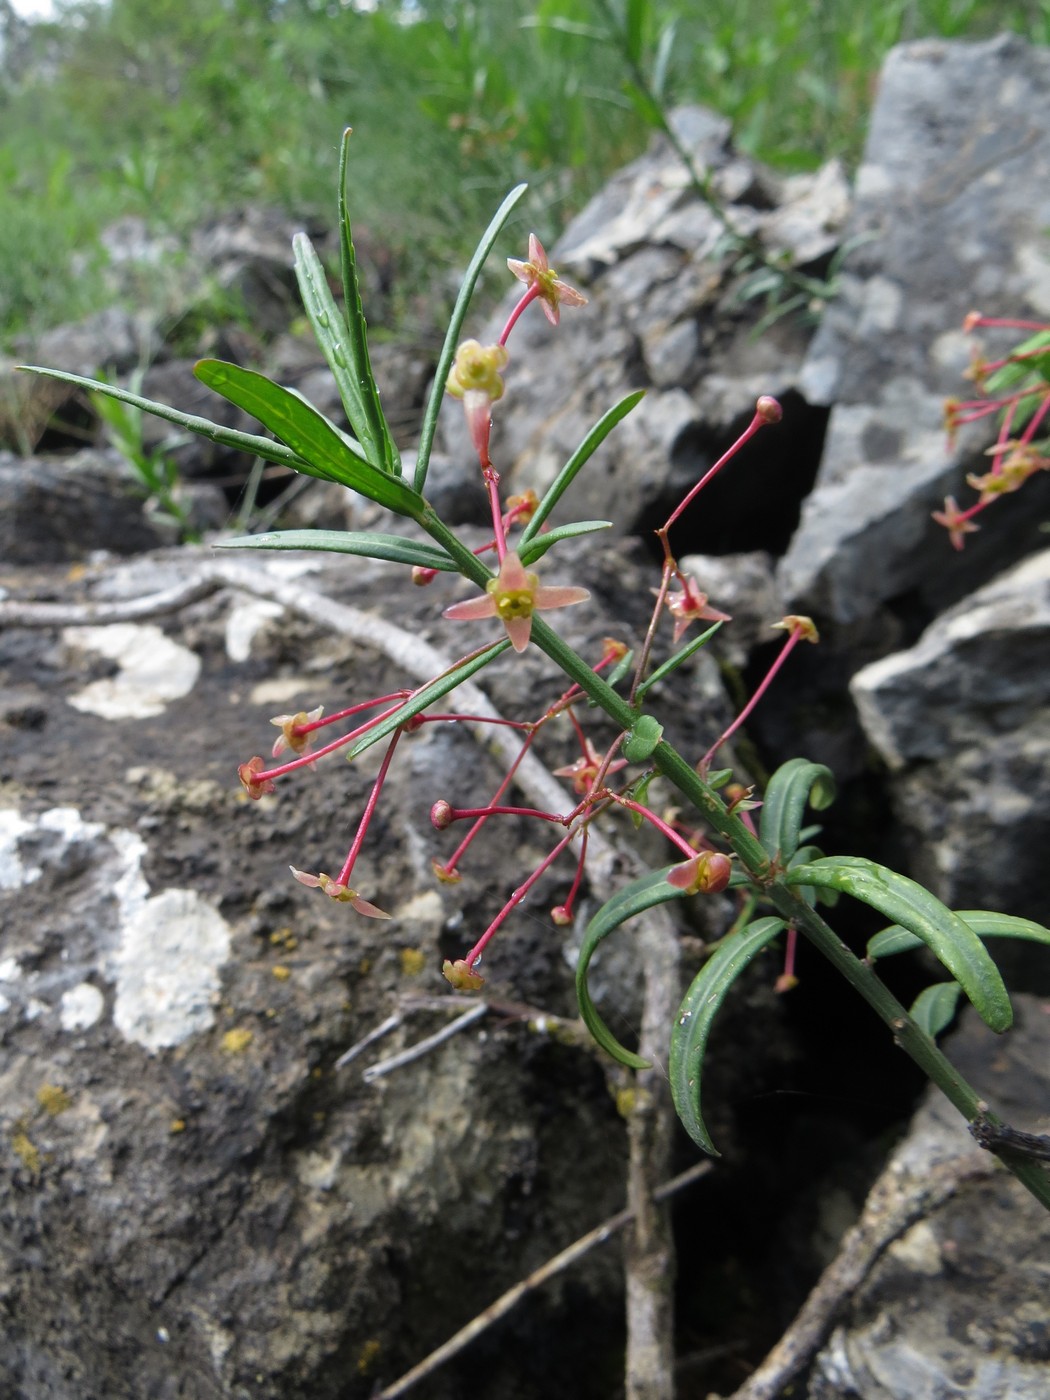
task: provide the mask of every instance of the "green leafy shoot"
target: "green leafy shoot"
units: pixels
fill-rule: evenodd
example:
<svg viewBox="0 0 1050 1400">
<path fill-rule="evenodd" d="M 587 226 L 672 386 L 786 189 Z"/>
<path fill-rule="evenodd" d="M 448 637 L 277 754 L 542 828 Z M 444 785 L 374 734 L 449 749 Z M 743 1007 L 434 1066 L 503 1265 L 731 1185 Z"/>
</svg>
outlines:
<svg viewBox="0 0 1050 1400">
<path fill-rule="evenodd" d="M 510 640 L 504 639 L 488 645 L 435 678 L 415 692 L 392 714 L 365 734 L 352 745 L 346 756 L 349 762 L 447 694 L 486 666 L 509 648 Z"/>
<path fill-rule="evenodd" d="M 195 415 L 190 415 L 105 382 L 66 372 L 35 366 L 18 366 L 22 370 L 60 380 L 108 397 L 153 415 L 230 449 L 247 453 L 298 472 L 317 475 L 306 461 L 282 442 L 275 443 L 272 439 L 227 428 Z"/>
<path fill-rule="evenodd" d="M 555 507 L 578 473 L 617 424 L 633 410 L 644 396 L 644 389 L 629 394 L 605 414 L 591 429 L 545 493 L 537 509 L 522 534 L 521 545 L 527 544 L 536 536 Z"/>
<path fill-rule="evenodd" d="M 667 882 L 672 865 L 636 879 L 619 891 L 592 917 L 585 931 L 577 963 L 576 988 L 580 1013 L 591 1034 L 601 1047 L 621 1064 L 634 1069 L 649 1068 L 649 1062 L 626 1048 L 616 1038 L 598 1012 L 590 995 L 587 980 L 588 969 L 595 951 L 602 940 L 632 918 L 658 905 L 683 897 L 685 892 Z"/>
<path fill-rule="evenodd" d="M 722 626 L 722 621 L 715 624 L 685 646 L 663 663 L 638 686 L 635 697 L 640 700 L 649 688 L 657 683 L 673 672 L 709 641 Z"/>
<path fill-rule="evenodd" d="M 679 1117 L 693 1141 L 709 1155 L 718 1154 L 701 1115 L 701 1080 L 704 1058 L 713 1021 L 733 982 L 750 963 L 785 927 L 784 921 L 775 917 L 765 917 L 754 922 L 722 941 L 694 980 L 684 998 L 672 1029 L 668 1070 L 673 1101 Z"/>
<path fill-rule="evenodd" d="M 807 804 L 818 810 L 826 809 L 835 798 L 834 776 L 828 767 L 797 757 L 782 765 L 772 776 L 765 790 L 759 821 L 759 838 L 770 857 L 785 863 L 791 860 L 799 844 L 803 818 Z"/>
<path fill-rule="evenodd" d="M 504 200 L 479 243 L 467 269 L 453 312 L 436 369 L 434 382 L 423 419 L 418 447 L 414 483 L 415 490 L 421 494 L 424 489 L 437 421 L 445 391 L 445 385 L 459 344 L 462 328 L 474 289 L 488 255 L 513 210 L 526 191 L 527 185 L 523 183 L 515 187 Z"/>
<path fill-rule="evenodd" d="M 344 130 L 340 153 L 339 178 L 339 209 L 341 272 L 344 293 L 345 323 L 349 338 L 349 365 L 345 366 L 350 382 L 346 384 L 356 411 L 351 413 L 349 404 L 344 397 L 348 418 L 358 436 L 378 447 L 378 465 L 391 474 L 399 477 L 401 473 L 400 455 L 390 433 L 372 372 L 367 342 L 367 327 L 361 299 L 347 198 L 348 162 L 351 127 Z M 345 384 L 332 365 L 342 396 Z M 327 291 L 322 268 L 320 285 Z M 322 348 L 329 354 L 322 339 Z"/>
<path fill-rule="evenodd" d="M 305 308 L 316 338 L 332 373 L 349 422 L 369 463 L 385 472 L 400 476 L 400 461 L 385 421 L 365 348 L 363 366 L 355 359 L 364 336 L 363 328 L 359 338 L 350 333 L 329 289 L 323 266 L 307 235 L 299 232 L 293 240 L 296 276 Z"/>
<path fill-rule="evenodd" d="M 998 1032 L 1008 1029 L 1012 1022 L 1012 1010 L 1005 986 L 995 965 L 974 930 L 921 885 L 881 865 L 861 857 L 831 857 L 789 868 L 784 879 L 791 886 L 807 885 L 836 889 L 875 908 L 921 939 L 960 983 L 972 1004 L 991 1029 Z"/>
<path fill-rule="evenodd" d="M 957 910 L 957 917 L 964 921 L 980 938 L 998 937 L 1018 939 L 1050 945 L 1050 930 L 1031 920 L 989 911 Z M 922 940 L 899 925 L 894 925 L 874 935 L 868 942 L 866 951 L 869 961 L 913 950 L 924 945 Z"/>
<path fill-rule="evenodd" d="M 370 557 L 402 565 L 415 566 L 449 572 L 458 572 L 456 565 L 445 553 L 435 547 L 399 536 L 377 533 L 305 529 L 262 533 L 215 541 L 219 548 L 315 551 L 330 552 Z"/>
<path fill-rule="evenodd" d="M 954 1018 L 963 989 L 958 982 L 951 981 L 931 985 L 923 990 L 915 999 L 909 1011 L 911 1017 L 930 1038 L 934 1039 L 945 1030 Z"/>
<path fill-rule="evenodd" d="M 564 540 L 610 528 L 612 522 L 596 520 L 576 522 L 554 528 L 533 539 L 519 550 L 519 556 L 526 567 L 530 566 L 540 558 L 554 545 Z"/>
<path fill-rule="evenodd" d="M 1050 382 L 1050 330 L 1038 332 L 1013 348 L 1009 361 L 987 379 L 985 388 L 991 395 L 998 395 L 1021 385 L 1029 378 Z M 1033 383 L 1033 392 L 1042 387 Z"/>
<path fill-rule="evenodd" d="M 348 487 L 399 514 L 418 520 L 424 512 L 424 502 L 405 482 L 376 468 L 352 448 L 345 436 L 305 399 L 261 374 L 224 361 L 206 359 L 198 362 L 193 373 L 205 384 L 252 415 L 292 449 L 299 460 L 295 469 Z"/>
</svg>

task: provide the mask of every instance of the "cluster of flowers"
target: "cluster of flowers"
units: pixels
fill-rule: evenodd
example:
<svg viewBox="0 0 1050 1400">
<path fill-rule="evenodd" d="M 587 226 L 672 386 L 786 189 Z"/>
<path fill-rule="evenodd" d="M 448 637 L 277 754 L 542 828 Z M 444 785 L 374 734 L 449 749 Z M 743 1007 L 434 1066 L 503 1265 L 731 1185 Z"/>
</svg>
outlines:
<svg viewBox="0 0 1050 1400">
<path fill-rule="evenodd" d="M 439 799 L 430 810 L 432 826 L 441 831 L 461 820 L 471 823 L 465 837 L 447 861 L 432 860 L 435 876 L 443 882 L 458 882 L 460 862 L 485 823 L 501 816 L 525 817 L 560 827 L 560 837 L 536 868 L 527 875 L 464 957 L 444 964 L 443 975 L 457 989 L 475 989 L 483 984 L 477 966 L 490 939 L 553 863 L 576 844 L 576 872 L 565 900 L 550 911 L 555 925 L 569 925 L 583 875 L 589 825 L 602 812 L 619 806 L 656 826 L 682 857 L 668 878 L 687 893 L 713 893 L 727 888 L 731 873 L 730 855 L 714 848 L 704 836 L 661 817 L 641 800 L 648 786 L 643 781 L 625 785 L 613 780 L 628 764 L 621 752 L 625 733 L 600 752 L 585 733 L 574 708 L 586 697 L 578 685 L 572 685 L 532 721 L 495 720 L 457 714 L 415 713 L 393 732 L 345 859 L 337 875 L 308 873 L 291 867 L 295 879 L 373 919 L 391 917 L 352 888 L 351 879 L 400 738 L 427 723 L 468 719 L 509 725 L 522 731 L 522 744 L 513 762 L 486 806 L 461 808 Z M 495 345 L 484 346 L 471 339 L 460 345 L 446 384 L 448 394 L 461 401 L 492 512 L 493 536 L 477 553 L 494 552 L 499 568 L 482 595 L 445 608 L 444 618 L 462 623 L 498 619 L 516 653 L 527 650 L 536 613 L 584 603 L 591 596 L 583 587 L 543 586 L 508 543 L 508 532 L 529 522 L 539 504 L 532 492 L 500 500 L 500 478 L 489 456 L 493 405 L 503 397 L 508 336 L 526 307 L 535 299 L 553 325 L 558 325 L 562 307 L 582 306 L 587 298 L 558 278 L 537 238 L 532 235 L 528 261 L 508 260 L 509 269 L 526 286 Z M 355 742 L 411 702 L 417 693 L 405 690 L 377 696 L 325 717 L 321 708 L 273 719 L 280 731 L 271 756 L 294 755 L 270 768 L 259 755 L 239 767 L 240 781 L 254 800 L 274 791 L 275 781 Z M 775 400 L 761 397 L 749 427 L 688 494 L 657 534 L 665 550 L 662 574 L 648 632 L 633 670 L 632 704 L 647 672 L 658 625 L 665 612 L 672 618 L 675 647 L 696 621 L 720 625 L 730 617 L 710 604 L 694 579 L 680 570 L 667 543 L 671 527 L 695 496 L 761 427 L 779 421 L 782 412 Z M 562 714 L 569 717 L 579 756 L 553 773 L 569 783 L 575 801 L 561 813 L 509 805 L 504 800 L 517 771 L 541 731 Z M 802 640 L 818 640 L 810 619 L 791 616 L 776 624 L 789 633 L 779 656 L 737 719 L 714 743 L 697 766 L 705 776 L 718 749 L 746 719 L 793 648 Z M 608 637 L 593 667 L 596 673 L 624 676 L 633 662 L 625 643 Z M 370 717 L 316 750 L 314 740 L 326 727 L 369 712 Z M 731 809 L 746 814 L 755 804 L 748 789 L 726 787 Z M 414 582 L 425 585 L 433 578 L 432 570 L 415 568 Z M 456 667 L 491 649 L 491 644 L 456 661 Z"/>
<path fill-rule="evenodd" d="M 990 362 L 977 348 L 966 376 L 974 382 L 980 397 L 965 401 L 951 397 L 945 405 L 945 425 L 952 443 L 960 427 L 999 414 L 1000 422 L 995 444 L 986 451 L 992 460 L 988 473 L 967 475 L 967 482 L 979 495 L 970 507 L 962 509 L 952 496 L 947 497 L 942 511 L 933 512 L 933 519 L 948 530 L 951 543 L 958 550 L 963 549 L 965 535 L 979 529 L 973 519 L 1004 494 L 1015 492 L 1037 471 L 1050 469 L 1050 440 L 1036 438 L 1050 410 L 1050 324 L 1005 318 L 989 318 L 972 311 L 963 321 L 966 332 L 981 328 L 1018 330 L 1031 334 L 1007 356 Z"/>
</svg>

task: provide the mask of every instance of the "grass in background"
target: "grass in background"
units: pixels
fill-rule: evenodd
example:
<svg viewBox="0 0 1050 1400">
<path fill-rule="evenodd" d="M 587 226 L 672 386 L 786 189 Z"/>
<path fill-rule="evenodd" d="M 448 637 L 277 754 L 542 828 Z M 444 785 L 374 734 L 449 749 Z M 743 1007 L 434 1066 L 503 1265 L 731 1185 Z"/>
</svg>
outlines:
<svg viewBox="0 0 1050 1400">
<path fill-rule="evenodd" d="M 418 0 L 407 23 L 402 5 L 380 0 L 372 13 L 332 0 L 110 0 L 110 4 L 66 3 L 58 23 L 38 25 L 5 48 L 0 100 L 0 336 L 73 318 L 107 299 L 98 232 L 123 214 L 139 214 L 158 230 L 186 233 L 207 218 L 249 200 L 276 204 L 305 216 L 331 218 L 330 191 L 342 126 L 354 125 L 352 209 L 358 229 L 394 256 L 399 272 L 394 322 L 408 328 L 439 320 L 449 297 L 448 279 L 509 185 L 526 178 L 532 189 L 520 222 L 549 239 L 615 167 L 644 148 L 649 128 L 625 92 L 625 62 L 593 0 Z M 811 168 L 833 153 L 856 160 L 880 60 L 893 42 L 926 35 L 980 38 L 1010 26 L 1037 43 L 1050 41 L 1050 0 L 890 0 L 862 7 L 849 0 L 650 0 L 618 0 L 642 21 L 650 57 L 668 21 L 678 21 L 667 55 L 667 100 L 703 102 L 730 115 L 743 148 L 783 169 Z"/>
</svg>

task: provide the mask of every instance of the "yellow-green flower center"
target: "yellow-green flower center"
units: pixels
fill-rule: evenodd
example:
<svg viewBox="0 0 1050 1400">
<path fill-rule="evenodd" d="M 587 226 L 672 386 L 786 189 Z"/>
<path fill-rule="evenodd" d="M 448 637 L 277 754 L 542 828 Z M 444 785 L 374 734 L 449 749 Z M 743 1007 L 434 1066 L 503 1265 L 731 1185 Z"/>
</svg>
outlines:
<svg viewBox="0 0 1050 1400">
<path fill-rule="evenodd" d="M 534 608 L 534 591 L 532 587 L 514 590 L 493 591 L 497 613 L 502 621 L 531 617 Z"/>
</svg>

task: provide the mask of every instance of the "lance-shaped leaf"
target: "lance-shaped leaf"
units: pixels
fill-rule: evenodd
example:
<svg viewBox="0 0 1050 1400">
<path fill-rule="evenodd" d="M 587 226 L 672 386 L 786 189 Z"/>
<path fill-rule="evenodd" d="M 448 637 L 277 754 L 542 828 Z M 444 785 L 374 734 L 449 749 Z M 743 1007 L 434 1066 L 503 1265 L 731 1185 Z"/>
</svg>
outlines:
<svg viewBox="0 0 1050 1400">
<path fill-rule="evenodd" d="M 1028 919 L 982 910 L 957 911 L 957 917 L 961 919 L 981 938 L 996 937 L 1013 938 L 1050 945 L 1050 929 Z M 922 940 L 899 925 L 894 925 L 874 935 L 867 944 L 867 956 L 871 961 L 912 950 L 922 945 Z"/>
<path fill-rule="evenodd" d="M 310 473 L 309 464 L 283 443 L 258 435 L 237 431 L 148 399 L 108 383 L 63 371 L 34 366 L 18 366 L 23 370 L 63 381 L 119 401 L 163 419 L 225 447 L 257 456 L 296 471 Z"/>
<path fill-rule="evenodd" d="M 832 772 L 825 766 L 798 757 L 782 765 L 772 776 L 765 790 L 759 821 L 759 839 L 770 857 L 785 863 L 791 860 L 798 847 L 803 817 L 807 803 L 817 810 L 824 810 L 835 798 L 835 784 Z"/>
<path fill-rule="evenodd" d="M 951 1022 L 955 1015 L 962 989 L 958 982 L 952 981 L 932 985 L 924 989 L 915 999 L 909 1010 L 909 1015 L 931 1039 L 935 1039 Z"/>
<path fill-rule="evenodd" d="M 656 906 L 684 896 L 684 891 L 668 883 L 667 876 L 674 866 L 668 866 L 633 881 L 615 894 L 590 920 L 585 931 L 577 963 L 576 988 L 580 1013 L 592 1036 L 614 1059 L 631 1068 L 640 1069 L 649 1067 L 649 1062 L 621 1045 L 595 1008 L 587 983 L 587 973 L 592 956 L 602 940 L 630 919 Z"/>
<path fill-rule="evenodd" d="M 758 954 L 785 928 L 784 920 L 774 917 L 766 917 L 753 922 L 723 941 L 695 978 L 684 998 L 672 1029 L 668 1069 L 672 1096 L 678 1116 L 694 1142 L 709 1155 L 718 1155 L 701 1115 L 701 1081 L 704 1058 L 713 1021 L 733 982 Z"/>
<path fill-rule="evenodd" d="M 463 325 L 475 285 L 491 249 L 514 208 L 526 191 L 527 184 L 518 185 L 507 195 L 481 239 L 469 264 L 458 295 L 435 372 L 435 377 L 421 427 L 414 480 L 416 492 L 423 493 L 438 418 L 445 390 L 445 386 L 459 343 Z"/>
<path fill-rule="evenodd" d="M 921 939 L 962 986 L 972 1004 L 991 1029 L 1000 1033 L 1012 1024 L 1012 1010 L 1006 988 L 996 967 L 973 928 L 922 886 L 899 873 L 860 857 L 830 857 L 792 867 L 785 875 L 785 883 L 835 889 L 870 905 Z"/>
<path fill-rule="evenodd" d="M 400 564 L 457 573 L 457 566 L 444 552 L 436 547 L 398 536 L 374 533 L 306 529 L 263 533 L 215 541 L 218 548 L 324 551 L 370 557 Z"/>
<path fill-rule="evenodd" d="M 418 520 L 425 511 L 423 500 L 402 480 L 376 468 L 351 447 L 339 430 L 299 395 L 252 370 L 223 361 L 208 359 L 196 363 L 194 373 L 202 382 L 255 417 L 303 459 L 297 470 L 347 486 L 397 513 Z"/>
<path fill-rule="evenodd" d="M 547 490 L 521 537 L 521 546 L 527 545 L 538 533 L 542 526 L 578 473 L 613 429 L 644 398 L 644 391 L 640 390 L 628 395 L 610 410 L 594 425 Z"/>
<path fill-rule="evenodd" d="M 509 647 L 509 640 L 503 640 L 489 645 L 431 681 L 416 691 L 394 712 L 355 742 L 346 754 L 350 761 L 406 723 L 491 662 Z"/>
<path fill-rule="evenodd" d="M 650 687 L 662 680 L 708 642 L 722 626 L 722 621 L 715 624 L 674 654 L 663 663 L 637 688 L 636 699 L 641 700 Z"/>
<path fill-rule="evenodd" d="M 293 240 L 295 271 L 303 302 L 316 338 L 335 380 L 348 420 L 368 460 L 384 472 L 400 477 L 400 460 L 383 413 L 368 354 L 364 318 L 360 311 L 360 299 L 356 297 L 354 309 L 348 302 L 346 319 L 340 312 L 331 294 L 322 264 L 307 234 L 299 232 Z"/>
<path fill-rule="evenodd" d="M 594 521 L 578 521 L 555 528 L 535 538 L 519 550 L 519 556 L 524 566 L 528 567 L 539 559 L 554 545 L 564 540 L 610 528 L 612 522 L 596 520 Z"/>
</svg>

